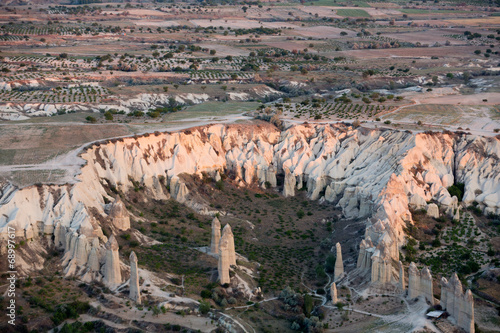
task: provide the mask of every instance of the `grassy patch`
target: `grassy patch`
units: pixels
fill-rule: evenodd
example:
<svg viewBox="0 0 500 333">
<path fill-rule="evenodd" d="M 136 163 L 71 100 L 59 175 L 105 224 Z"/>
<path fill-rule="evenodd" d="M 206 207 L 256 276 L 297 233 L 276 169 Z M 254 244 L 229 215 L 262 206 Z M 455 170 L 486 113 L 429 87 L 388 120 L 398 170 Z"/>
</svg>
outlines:
<svg viewBox="0 0 500 333">
<path fill-rule="evenodd" d="M 359 9 L 339 9 L 336 11 L 338 15 L 346 17 L 370 17 L 370 16 L 365 10 Z"/>
</svg>

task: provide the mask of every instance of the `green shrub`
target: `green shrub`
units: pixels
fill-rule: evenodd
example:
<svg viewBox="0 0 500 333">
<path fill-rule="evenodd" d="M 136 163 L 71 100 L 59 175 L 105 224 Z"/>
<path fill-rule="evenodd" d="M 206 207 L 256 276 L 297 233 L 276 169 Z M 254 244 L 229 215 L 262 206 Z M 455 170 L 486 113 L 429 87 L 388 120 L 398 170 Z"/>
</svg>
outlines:
<svg viewBox="0 0 500 333">
<path fill-rule="evenodd" d="M 208 301 L 206 301 L 202 300 L 201 302 L 200 300 L 199 310 L 201 314 L 207 314 L 210 310 L 210 305 Z"/>
<path fill-rule="evenodd" d="M 448 191 L 451 196 L 457 196 L 459 202 L 463 201 L 462 200 L 465 189 L 465 187 L 464 183 L 456 183 L 448 188 Z"/>
</svg>

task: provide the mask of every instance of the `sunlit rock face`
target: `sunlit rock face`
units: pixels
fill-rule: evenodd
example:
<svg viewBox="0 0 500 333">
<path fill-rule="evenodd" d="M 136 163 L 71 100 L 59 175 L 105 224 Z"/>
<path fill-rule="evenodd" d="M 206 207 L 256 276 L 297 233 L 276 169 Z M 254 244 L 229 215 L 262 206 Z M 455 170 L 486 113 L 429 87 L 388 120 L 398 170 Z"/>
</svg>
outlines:
<svg viewBox="0 0 500 333">
<path fill-rule="evenodd" d="M 214 254 L 218 254 L 219 252 L 219 243 L 221 236 L 221 227 L 219 219 L 216 217 L 213 218 L 211 228 L 212 228 L 211 239 L 211 247 L 210 252 Z"/>
<path fill-rule="evenodd" d="M 111 204 L 109 215 L 111 219 L 112 225 L 119 230 L 128 230 L 130 227 L 130 219 L 129 214 L 124 204 L 118 196 L 116 200 Z"/>
<path fill-rule="evenodd" d="M 103 267 L 103 281 L 105 285 L 111 288 L 115 288 L 121 284 L 122 282 L 120 267 L 120 261 L 118 251 L 119 247 L 117 242 L 113 234 L 109 239 L 105 246 L 106 250 L 105 259 Z"/>
<path fill-rule="evenodd" d="M 129 298 L 135 301 L 136 303 L 141 304 L 141 296 L 140 292 L 139 279 L 137 261 L 137 257 L 134 251 L 132 251 L 129 258 L 130 262 L 130 270 L 129 293 Z"/>
<path fill-rule="evenodd" d="M 441 280 L 441 297 L 440 304 L 450 315 L 454 317 L 459 327 L 463 328 L 467 333 L 475 333 L 474 318 L 474 302 L 472 292 L 468 289 L 464 295 L 462 285 L 455 272 L 450 279 L 450 281 L 443 277 Z"/>
<path fill-rule="evenodd" d="M 372 279 L 379 284 L 397 280 L 398 272 L 394 264 L 399 260 L 399 249 L 404 243 L 404 226 L 412 221 L 409 208 L 424 209 L 431 215 L 439 214 L 429 202 L 434 201 L 439 204 L 444 214 L 456 214 L 458 201 L 445 188 L 458 181 L 465 184 L 464 203 L 468 204 L 477 201 L 484 212 L 500 213 L 500 172 L 497 166 L 500 144 L 498 139 L 454 134 L 434 133 L 413 134 L 408 132 L 347 127 L 343 125 L 296 125 L 282 131 L 267 123 L 247 125 L 215 125 L 200 127 L 173 133 L 158 133 L 135 137 L 115 139 L 90 146 L 80 155 L 86 162 L 77 178 L 78 182 L 71 185 L 42 185 L 19 189 L 9 184 L 2 185 L 0 191 L 0 238 L 6 240 L 8 226 L 15 228 L 16 237 L 36 242 L 42 235 L 67 252 L 65 265 L 71 265 L 67 273 L 82 274 L 104 263 L 106 238 L 101 231 L 101 221 L 110 221 L 119 231 L 128 228 L 126 210 L 117 203 L 110 209 L 116 199 L 108 194 L 112 190 L 126 193 L 141 185 L 150 199 L 174 198 L 204 214 L 218 213 L 197 197 L 195 188 L 184 180 L 183 174 L 202 177 L 202 172 L 219 180 L 222 174 L 228 175 L 241 186 L 255 184 L 263 187 L 276 186 L 278 174 L 284 182 L 279 189 L 286 196 L 295 195 L 296 189 L 305 188 L 311 201 L 321 199 L 342 209 L 345 218 L 364 218 L 368 223 L 358 259 L 358 267 L 371 273 Z M 20 271 L 29 271 L 31 267 L 25 266 Z"/>
</svg>

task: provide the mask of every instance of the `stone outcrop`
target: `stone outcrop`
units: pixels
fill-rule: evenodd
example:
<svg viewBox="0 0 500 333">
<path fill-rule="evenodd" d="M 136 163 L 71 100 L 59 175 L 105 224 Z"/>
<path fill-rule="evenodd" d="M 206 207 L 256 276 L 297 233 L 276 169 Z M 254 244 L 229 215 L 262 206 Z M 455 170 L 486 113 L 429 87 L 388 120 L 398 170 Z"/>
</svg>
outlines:
<svg viewBox="0 0 500 333">
<path fill-rule="evenodd" d="M 225 224 L 227 225 L 223 228 L 221 239 L 220 241 L 221 243 L 223 239 L 228 241 L 227 242 L 227 248 L 229 264 L 235 266 L 236 264 L 236 259 L 234 241 L 234 236 L 232 232 L 232 230 L 229 224 Z"/>
<path fill-rule="evenodd" d="M 227 237 L 221 237 L 219 245 L 218 271 L 219 279 L 221 285 L 223 285 L 230 282 L 229 268 L 230 266 L 229 245 L 229 241 Z"/>
<path fill-rule="evenodd" d="M 428 205 L 427 211 L 427 215 L 434 218 L 439 218 L 439 209 L 437 205 L 433 203 L 432 203 Z"/>
<path fill-rule="evenodd" d="M 401 261 L 400 260 L 398 264 L 399 266 L 399 275 L 398 288 L 401 292 L 405 292 L 406 290 L 405 280 L 404 267 Z"/>
<path fill-rule="evenodd" d="M 412 262 L 409 267 L 408 278 L 409 279 L 408 286 L 408 297 L 411 299 L 418 297 L 420 294 L 420 278 L 418 270 L 415 264 Z"/>
<path fill-rule="evenodd" d="M 103 267 L 103 281 L 105 285 L 112 289 L 117 287 L 122 283 L 120 265 L 119 256 L 118 252 L 119 246 L 113 234 L 109 239 L 105 246 L 106 249 L 105 260 Z"/>
<path fill-rule="evenodd" d="M 136 303 L 141 304 L 141 296 L 140 292 L 139 279 L 137 263 L 137 257 L 134 251 L 132 251 L 130 255 L 130 270 L 129 293 L 129 298 L 135 301 Z"/>
<path fill-rule="evenodd" d="M 494 137 L 488 138 L 462 134 L 430 133 L 413 134 L 401 131 L 359 128 L 355 129 L 340 124 L 320 125 L 295 125 L 281 132 L 270 124 L 252 125 L 212 125 L 171 133 L 146 134 L 142 136 L 114 139 L 87 147 L 80 155 L 83 161 L 80 172 L 70 184 L 32 186 L 20 189 L 7 183 L 0 185 L 0 241 L 5 241 L 8 227 L 14 228 L 19 239 L 29 238 L 34 245 L 40 237 L 49 238 L 67 253 L 72 245 L 64 246 L 66 232 L 84 234 L 88 239 L 96 237 L 105 242 L 100 223 L 107 218 L 106 202 L 114 200 L 108 193 L 110 188 L 126 193 L 139 184 L 154 198 L 170 196 L 203 213 L 215 213 L 209 207 L 194 201 L 195 193 L 191 193 L 181 174 L 186 174 L 201 178 L 203 173 L 213 174 L 218 171 L 229 175 L 242 185 L 273 183 L 273 173 L 285 176 L 286 196 L 305 185 L 309 199 L 316 200 L 325 192 L 324 199 L 340 208 L 347 218 L 367 217 L 364 255 L 360 257 L 359 266 L 378 281 L 387 281 L 390 275 L 397 276 L 397 271 L 388 274 L 387 259 L 391 257 L 394 267 L 399 259 L 398 249 L 405 243 L 405 224 L 412 221 L 409 205 L 423 207 L 423 201 L 435 201 L 446 212 L 457 210 L 457 200 L 448 193 L 445 187 L 457 182 L 466 184 L 462 204 L 466 206 L 475 201 L 484 213 L 500 214 L 500 171 L 497 166 L 497 158 L 500 154 L 500 140 Z M 76 263 L 70 259 L 66 262 L 74 267 L 67 271 L 82 272 Z M 376 272 L 370 274 L 375 261 Z"/>
<path fill-rule="evenodd" d="M 334 281 L 331 286 L 330 293 L 332 301 L 332 304 L 336 304 L 338 302 L 337 289 L 336 284 Z"/>
<path fill-rule="evenodd" d="M 295 176 L 291 173 L 289 169 L 288 168 L 284 170 L 285 174 L 283 190 L 283 195 L 286 197 L 293 196 L 295 195 L 295 191 L 296 181 Z"/>
<path fill-rule="evenodd" d="M 433 287 L 432 276 L 430 270 L 426 267 L 425 267 L 421 270 L 420 275 L 420 294 L 426 298 L 431 304 L 434 304 Z"/>
<path fill-rule="evenodd" d="M 219 252 L 219 244 L 221 236 L 221 225 L 219 220 L 216 216 L 212 221 L 211 228 L 211 245 L 210 252 L 214 254 L 218 254 Z"/>
<path fill-rule="evenodd" d="M 409 279 L 408 290 L 408 297 L 411 299 L 422 296 L 429 302 L 433 305 L 434 303 L 432 277 L 429 270 L 426 266 L 419 272 L 414 262 L 412 262 L 409 267 L 409 271 L 408 275 Z"/>
<path fill-rule="evenodd" d="M 337 241 L 336 246 L 336 258 L 334 274 L 334 281 L 336 281 L 343 277 L 344 273 L 344 266 L 342 256 L 341 245 Z"/>
<path fill-rule="evenodd" d="M 357 268 L 358 268 L 364 271 L 371 271 L 371 258 L 373 254 L 374 250 L 374 247 L 369 236 L 365 238 L 367 239 L 363 239 L 360 244 L 360 250 L 358 256 L 357 264 Z"/>
<path fill-rule="evenodd" d="M 455 272 L 450 279 L 450 281 L 443 277 L 441 280 L 441 297 L 440 304 L 456 321 L 458 326 L 462 328 L 469 333 L 475 333 L 474 322 L 474 303 L 473 296 L 470 289 L 463 293 L 462 285 Z"/>
<path fill-rule="evenodd" d="M 125 205 L 122 201 L 118 195 L 116 199 L 112 204 L 109 212 L 109 216 L 111 219 L 112 225 L 118 229 L 124 231 L 130 229 L 130 217 Z"/>
<path fill-rule="evenodd" d="M 231 228 L 229 224 L 226 224 L 222 231 L 222 235 L 219 240 L 218 251 L 219 256 L 218 261 L 218 267 L 219 279 L 221 284 L 225 284 L 230 282 L 229 271 L 230 266 L 236 266 L 236 259 L 234 241 L 234 236 Z"/>
</svg>

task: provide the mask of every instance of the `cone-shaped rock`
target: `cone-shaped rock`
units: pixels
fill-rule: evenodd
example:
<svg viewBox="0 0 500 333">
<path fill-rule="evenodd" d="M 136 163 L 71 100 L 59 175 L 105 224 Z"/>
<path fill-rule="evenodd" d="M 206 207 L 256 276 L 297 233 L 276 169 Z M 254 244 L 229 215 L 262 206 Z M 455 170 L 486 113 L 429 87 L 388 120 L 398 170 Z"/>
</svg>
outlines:
<svg viewBox="0 0 500 333">
<path fill-rule="evenodd" d="M 214 254 L 218 254 L 219 252 L 219 244 L 221 236 L 221 227 L 220 222 L 216 216 L 213 220 L 212 224 L 211 247 L 210 252 Z"/>
<path fill-rule="evenodd" d="M 235 247 L 234 244 L 234 236 L 232 232 L 232 230 L 229 224 L 225 224 L 227 225 L 223 228 L 221 239 L 227 239 L 228 245 L 228 247 L 229 265 L 236 265 Z"/>
<path fill-rule="evenodd" d="M 223 284 L 230 283 L 229 268 L 230 265 L 229 260 L 229 243 L 227 237 L 222 237 L 220 241 L 219 248 L 219 254 L 218 269 L 220 284 L 225 285 Z"/>
<path fill-rule="evenodd" d="M 126 230 L 130 229 L 130 219 L 129 214 L 124 204 L 121 200 L 119 195 L 114 202 L 113 202 L 109 213 L 113 226 L 120 230 Z"/>
<path fill-rule="evenodd" d="M 338 302 L 337 291 L 336 283 L 332 283 L 330 292 L 332 300 L 332 304 L 336 304 Z"/>
<path fill-rule="evenodd" d="M 339 279 L 344 273 L 344 267 L 343 262 L 341 249 L 341 245 L 338 243 L 336 243 L 336 258 L 334 275 L 334 279 L 335 281 Z"/>
<path fill-rule="evenodd" d="M 140 293 L 139 280 L 137 262 L 137 257 L 134 251 L 132 251 L 130 255 L 130 278 L 129 287 L 130 291 L 129 298 L 135 301 L 136 303 L 141 304 L 141 297 Z"/>
<path fill-rule="evenodd" d="M 118 252 L 119 246 L 113 234 L 105 245 L 106 249 L 105 262 L 103 268 L 104 284 L 109 287 L 113 288 L 117 286 L 121 283 L 121 276 L 119 256 Z"/>
</svg>

